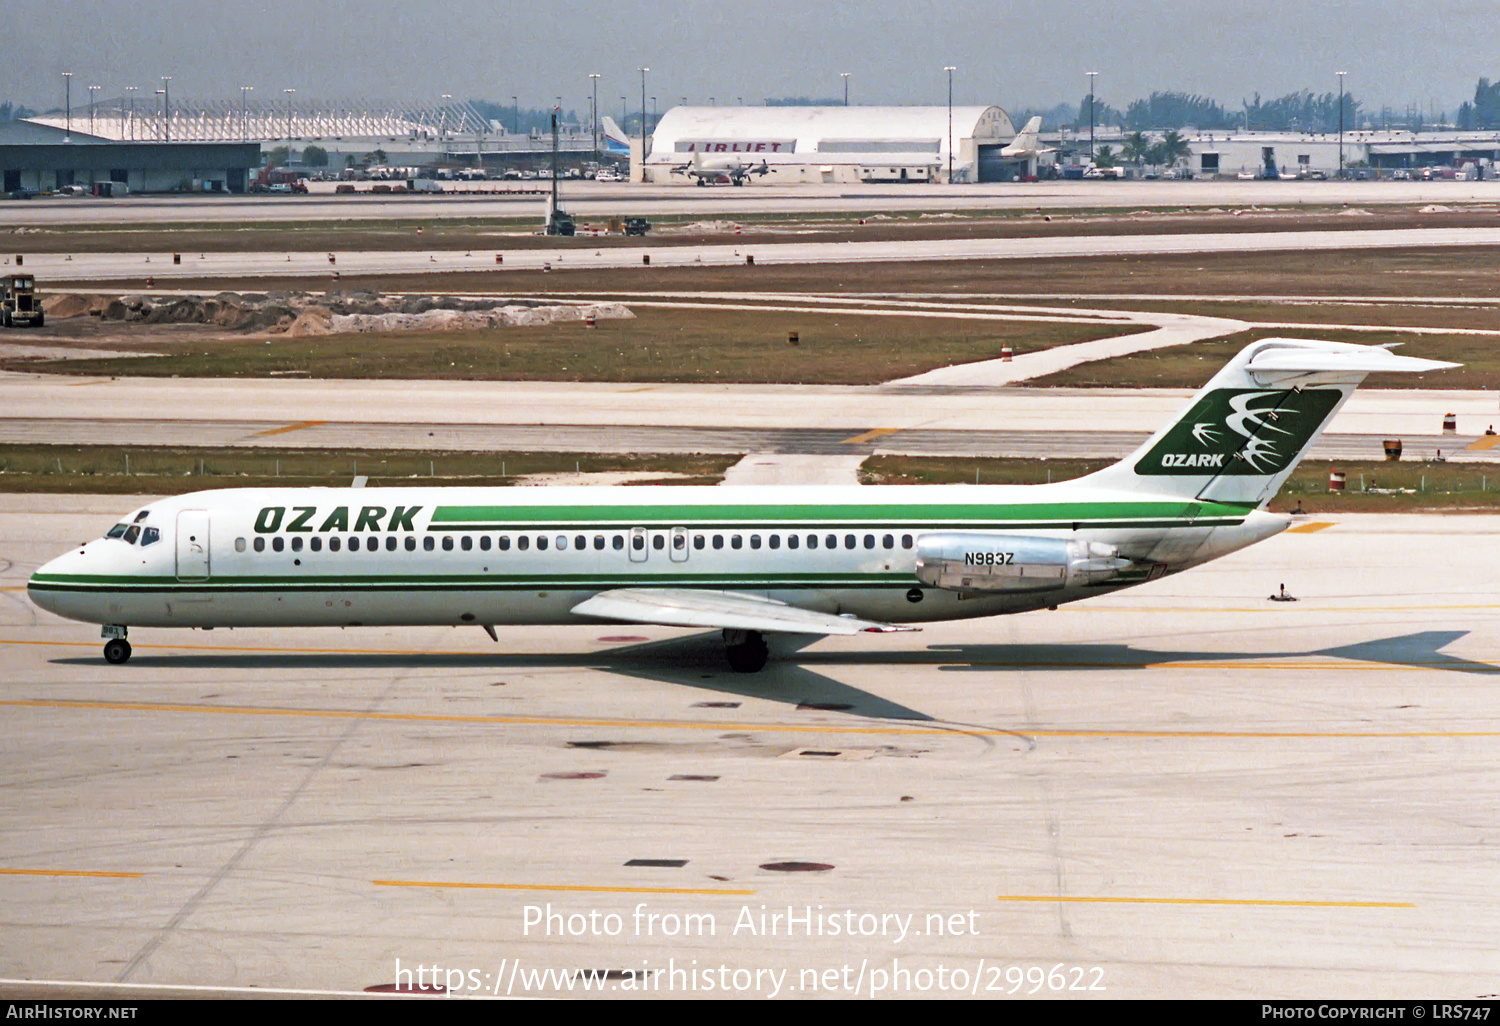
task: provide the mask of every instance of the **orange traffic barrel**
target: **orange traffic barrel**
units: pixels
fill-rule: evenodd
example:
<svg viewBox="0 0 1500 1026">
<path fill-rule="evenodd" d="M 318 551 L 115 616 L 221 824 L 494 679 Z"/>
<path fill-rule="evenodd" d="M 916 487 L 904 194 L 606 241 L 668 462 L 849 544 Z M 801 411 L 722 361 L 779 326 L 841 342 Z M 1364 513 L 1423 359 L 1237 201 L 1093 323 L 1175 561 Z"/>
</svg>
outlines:
<svg viewBox="0 0 1500 1026">
<path fill-rule="evenodd" d="M 1385 457 L 1387 461 L 1398 461 L 1401 457 L 1403 449 L 1403 444 L 1401 439 L 1387 439 L 1383 442 Z"/>
<path fill-rule="evenodd" d="M 1330 492 L 1340 492 L 1345 490 L 1346 482 L 1344 473 L 1337 470 L 1330 471 L 1328 488 Z"/>
<path fill-rule="evenodd" d="M 1013 358 L 1013 349 L 1008 345 L 1004 345 L 1000 351 L 1000 357 L 1003 362 L 1011 362 Z"/>
<path fill-rule="evenodd" d="M 1450 434 L 1456 433 L 1456 415 L 1453 413 L 1448 413 L 1444 415 L 1443 426 L 1443 433 Z"/>
</svg>

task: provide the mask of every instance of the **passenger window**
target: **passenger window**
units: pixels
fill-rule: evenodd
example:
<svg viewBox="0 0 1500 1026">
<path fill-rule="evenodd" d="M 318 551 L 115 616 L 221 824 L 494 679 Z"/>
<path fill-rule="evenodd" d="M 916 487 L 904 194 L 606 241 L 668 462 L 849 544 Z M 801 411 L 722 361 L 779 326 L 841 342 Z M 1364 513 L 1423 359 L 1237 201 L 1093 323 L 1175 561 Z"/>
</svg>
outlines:
<svg viewBox="0 0 1500 1026">
<path fill-rule="evenodd" d="M 888 550 L 893 549 L 895 546 L 894 536 L 888 534 L 883 537 L 882 542 L 884 548 Z"/>
<path fill-rule="evenodd" d="M 545 551 L 548 547 L 548 539 L 544 536 L 539 535 L 536 541 L 536 546 L 539 551 Z"/>
<path fill-rule="evenodd" d="M 253 547 L 255 552 L 263 552 L 265 549 L 265 539 L 262 537 L 256 537 L 253 541 Z"/>
<path fill-rule="evenodd" d="M 406 551 L 411 552 L 416 550 L 417 545 L 415 537 L 409 535 L 404 538 L 404 546 Z"/>
<path fill-rule="evenodd" d="M 761 547 L 761 537 L 757 534 L 753 534 L 749 536 L 750 546 L 751 550 L 759 550 Z"/>
<path fill-rule="evenodd" d="M 768 539 L 769 548 L 773 549 L 779 549 L 781 540 L 779 535 L 772 534 Z"/>
<path fill-rule="evenodd" d="M 360 549 L 360 539 L 355 536 L 351 536 L 347 542 L 348 551 L 352 553 L 358 552 Z"/>
<path fill-rule="evenodd" d="M 471 551 L 473 543 L 471 536 L 463 536 L 460 541 L 460 546 L 463 551 Z"/>
<path fill-rule="evenodd" d="M 818 549 L 818 537 L 814 534 L 809 534 L 806 539 L 808 549 Z"/>
<path fill-rule="evenodd" d="M 705 537 L 701 535 L 695 535 L 693 539 L 693 545 L 696 550 L 703 550 L 705 546 Z"/>
<path fill-rule="evenodd" d="M 605 546 L 605 539 L 603 535 L 596 535 L 594 539 L 594 546 L 595 550 L 600 551 L 604 550 Z"/>
<path fill-rule="evenodd" d="M 507 536 L 501 535 L 498 540 L 498 548 L 502 551 L 508 551 L 511 546 L 510 538 Z"/>
<path fill-rule="evenodd" d="M 876 540 L 874 534 L 868 534 L 864 536 L 864 547 L 867 549 L 874 549 L 876 546 Z"/>
<path fill-rule="evenodd" d="M 138 526 L 132 525 L 128 527 L 123 536 L 123 540 L 128 544 L 135 544 L 139 536 L 141 530 Z"/>
<path fill-rule="evenodd" d="M 639 535 L 632 536 L 632 549 L 636 551 L 644 550 L 645 546 L 645 538 Z"/>
<path fill-rule="evenodd" d="M 423 547 L 424 551 L 431 552 L 435 550 L 435 538 L 431 535 L 423 537 Z"/>
<path fill-rule="evenodd" d="M 314 552 L 320 552 L 322 548 L 322 539 L 318 536 L 314 535 L 309 542 L 309 548 Z"/>
<path fill-rule="evenodd" d="M 788 535 L 787 544 L 789 549 L 797 549 L 799 545 L 799 538 L 794 534 Z"/>
<path fill-rule="evenodd" d="M 275 552 L 282 552 L 285 546 L 285 542 L 283 538 L 279 536 L 272 538 L 272 547 Z"/>
<path fill-rule="evenodd" d="M 834 549 L 838 548 L 838 540 L 836 535 L 830 534 L 825 537 L 825 547 L 829 549 Z"/>
<path fill-rule="evenodd" d="M 714 549 L 718 550 L 723 548 L 724 544 L 724 537 L 717 534 L 713 536 L 712 543 Z"/>
<path fill-rule="evenodd" d="M 579 550 L 585 550 L 587 547 L 587 538 L 582 535 L 577 535 L 574 540 L 574 547 Z"/>
<path fill-rule="evenodd" d="M 366 543 L 366 549 L 371 552 L 378 551 L 379 545 L 379 539 L 373 536 L 367 538 Z"/>
<path fill-rule="evenodd" d="M 557 551 L 566 551 L 568 548 L 568 539 L 564 536 L 560 535 L 555 538 L 555 547 Z"/>
<path fill-rule="evenodd" d="M 737 534 L 731 536 L 731 548 L 738 550 L 742 548 L 743 544 L 743 541 L 741 536 Z"/>
<path fill-rule="evenodd" d="M 855 535 L 850 534 L 845 536 L 845 547 L 848 549 L 853 549 L 857 547 L 857 539 Z"/>
<path fill-rule="evenodd" d="M 686 547 L 686 538 L 682 535 L 678 534 L 674 534 L 672 541 L 672 546 L 675 551 L 683 551 Z"/>
<path fill-rule="evenodd" d="M 443 536 L 441 544 L 443 551 L 452 551 L 454 547 L 453 537 L 451 535 Z"/>
<path fill-rule="evenodd" d="M 330 537 L 328 542 L 330 552 L 338 552 L 341 550 L 342 542 L 340 538 L 336 536 Z"/>
<path fill-rule="evenodd" d="M 526 551 L 529 547 L 530 542 L 528 536 L 522 535 L 517 538 L 517 548 L 521 551 Z"/>
<path fill-rule="evenodd" d="M 299 535 L 291 537 L 291 550 L 294 552 L 300 552 L 303 548 L 303 538 Z"/>
<path fill-rule="evenodd" d="M 385 547 L 387 551 L 396 551 L 398 542 L 396 537 L 393 535 L 388 535 L 385 540 Z"/>
<path fill-rule="evenodd" d="M 619 551 L 624 548 L 624 536 L 616 534 L 612 540 L 612 546 L 614 550 Z"/>
<path fill-rule="evenodd" d="M 909 549 L 913 547 L 913 536 L 909 534 L 904 534 L 902 537 L 901 547 L 904 549 Z"/>
<path fill-rule="evenodd" d="M 652 539 L 652 547 L 658 551 L 663 549 L 665 544 L 664 537 L 658 533 Z"/>
<path fill-rule="evenodd" d="M 491 547 L 491 538 L 488 536 L 480 536 L 479 541 L 479 548 L 484 551 L 489 551 Z"/>
<path fill-rule="evenodd" d="M 235 539 L 235 551 L 241 553 L 245 552 L 247 547 L 246 539 L 242 537 Z"/>
</svg>

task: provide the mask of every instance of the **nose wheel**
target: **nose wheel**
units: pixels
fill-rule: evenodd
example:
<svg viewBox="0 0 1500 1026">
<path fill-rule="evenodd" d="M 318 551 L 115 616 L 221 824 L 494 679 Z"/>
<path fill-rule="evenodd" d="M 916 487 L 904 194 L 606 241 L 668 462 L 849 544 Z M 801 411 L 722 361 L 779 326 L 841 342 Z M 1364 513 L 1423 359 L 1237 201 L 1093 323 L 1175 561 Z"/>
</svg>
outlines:
<svg viewBox="0 0 1500 1026">
<path fill-rule="evenodd" d="M 114 665 L 124 664 L 130 657 L 132 650 L 131 645 L 124 639 L 117 638 L 109 640 L 104 646 L 103 653 L 107 662 Z"/>
</svg>

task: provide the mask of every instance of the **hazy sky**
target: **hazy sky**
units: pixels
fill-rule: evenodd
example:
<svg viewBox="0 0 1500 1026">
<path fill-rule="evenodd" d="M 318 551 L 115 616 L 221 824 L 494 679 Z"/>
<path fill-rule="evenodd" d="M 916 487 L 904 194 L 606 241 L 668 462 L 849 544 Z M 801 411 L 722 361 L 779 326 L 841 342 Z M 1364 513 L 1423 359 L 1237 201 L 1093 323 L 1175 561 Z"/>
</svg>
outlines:
<svg viewBox="0 0 1500 1026">
<path fill-rule="evenodd" d="M 1012 109 L 1076 101 L 1087 92 L 1086 71 L 1098 71 L 1098 98 L 1119 107 L 1156 89 L 1201 93 L 1231 107 L 1258 91 L 1265 98 L 1303 89 L 1336 92 L 1338 70 L 1363 105 L 1452 109 L 1472 96 L 1478 77 L 1500 78 L 1500 9 L 1494 1 L 1292 0 L 1146 2 L 1142 0 L 1018 0 L 1007 4 L 920 0 L 874 3 L 761 0 L 723 2 L 432 0 L 297 0 L 278 2 L 6 0 L 4 59 L 0 61 L 0 97 L 42 109 L 63 104 L 63 71 L 73 71 L 73 103 L 87 103 L 87 85 L 98 84 L 106 98 L 133 84 L 146 96 L 169 74 L 173 98 L 238 98 L 240 85 L 256 86 L 255 100 L 281 99 L 284 88 L 296 88 L 297 98 L 433 100 L 443 93 L 543 108 L 562 95 L 564 108 L 587 110 L 590 72 L 599 72 L 601 112 L 640 106 L 642 64 L 650 68 L 645 88 L 663 110 L 687 97 L 690 103 L 758 102 L 768 96 L 842 96 L 841 72 L 849 72 L 853 103 L 946 103 L 945 65 L 955 65 L 954 102 L 996 104 Z"/>
</svg>

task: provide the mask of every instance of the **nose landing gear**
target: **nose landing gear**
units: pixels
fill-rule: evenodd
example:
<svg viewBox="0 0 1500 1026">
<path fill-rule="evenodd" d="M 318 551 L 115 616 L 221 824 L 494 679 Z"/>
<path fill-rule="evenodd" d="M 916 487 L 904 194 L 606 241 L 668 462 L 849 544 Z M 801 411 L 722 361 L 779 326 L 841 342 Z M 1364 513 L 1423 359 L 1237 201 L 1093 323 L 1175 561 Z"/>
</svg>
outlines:
<svg viewBox="0 0 1500 1026">
<path fill-rule="evenodd" d="M 105 625 L 100 633 L 107 639 L 103 652 L 106 662 L 115 665 L 125 664 L 131 656 L 132 648 L 126 638 L 127 627 L 115 625 Z"/>
</svg>

